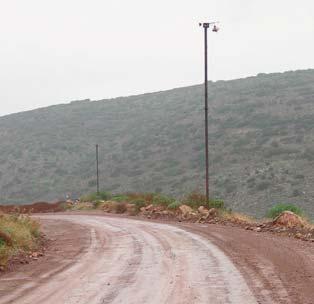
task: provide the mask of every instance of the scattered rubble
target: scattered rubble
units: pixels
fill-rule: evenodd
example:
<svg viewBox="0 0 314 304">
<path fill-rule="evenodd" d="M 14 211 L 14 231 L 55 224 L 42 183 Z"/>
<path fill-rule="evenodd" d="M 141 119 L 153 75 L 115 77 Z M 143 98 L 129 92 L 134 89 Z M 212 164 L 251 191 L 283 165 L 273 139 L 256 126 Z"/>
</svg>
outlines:
<svg viewBox="0 0 314 304">
<path fill-rule="evenodd" d="M 198 212 L 203 216 L 208 217 L 209 215 L 209 210 L 203 206 L 201 206 L 198 208 Z"/>
<path fill-rule="evenodd" d="M 141 207 L 134 203 L 120 202 L 110 201 L 101 201 L 102 210 L 107 213 L 125 213 L 130 216 L 136 216 L 136 215 L 150 219 L 158 219 L 184 221 L 199 223 L 217 224 L 241 227 L 246 230 L 257 232 L 268 232 L 294 237 L 301 240 L 314 242 L 314 227 L 307 225 L 305 221 L 299 216 L 290 211 L 284 211 L 272 221 L 267 220 L 250 222 L 240 217 L 231 215 L 230 217 L 222 215 L 219 209 L 213 208 L 208 209 L 204 206 L 200 206 L 197 210 L 193 210 L 189 205 L 182 205 L 174 210 L 167 209 L 167 206 L 151 204 Z M 60 202 L 54 203 L 39 202 L 29 205 L 25 205 L 17 206 L 13 205 L 7 206 L 0 206 L 0 212 L 12 213 L 17 212 L 22 213 L 51 212 L 64 211 L 64 202 Z M 10 239 L 5 235 L 0 235 L 1 238 L 10 245 Z M 79 201 L 68 201 L 68 205 L 74 205 L 80 202 Z M 84 204 L 93 205 L 92 202 Z"/>
<path fill-rule="evenodd" d="M 190 219 L 193 212 L 193 209 L 190 207 L 186 205 L 181 205 L 180 207 L 179 205 L 179 210 L 181 213 L 183 219 Z"/>
<path fill-rule="evenodd" d="M 138 213 L 137 209 L 137 206 L 135 204 L 131 204 L 130 203 L 126 204 L 126 211 L 128 215 L 134 216 Z"/>
</svg>

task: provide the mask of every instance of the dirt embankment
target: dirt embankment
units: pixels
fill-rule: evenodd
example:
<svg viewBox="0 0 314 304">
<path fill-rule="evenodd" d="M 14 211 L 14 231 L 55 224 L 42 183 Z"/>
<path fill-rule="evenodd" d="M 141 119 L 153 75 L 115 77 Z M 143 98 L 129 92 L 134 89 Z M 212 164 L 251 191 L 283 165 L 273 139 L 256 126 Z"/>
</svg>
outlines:
<svg viewBox="0 0 314 304">
<path fill-rule="evenodd" d="M 138 218 L 144 218 L 152 220 L 161 220 L 178 222 L 218 224 L 228 226 L 239 227 L 248 230 L 259 232 L 264 232 L 291 237 L 307 241 L 314 242 L 314 225 L 310 225 L 296 215 L 288 211 L 284 212 L 274 220 L 255 220 L 242 214 L 234 213 L 222 213 L 218 210 L 214 208 L 208 210 L 202 206 L 195 210 L 188 206 L 182 205 L 175 210 L 170 210 L 162 205 L 147 204 L 141 208 L 137 208 L 135 204 L 123 202 L 105 201 L 97 207 L 91 202 L 86 202 L 80 203 L 69 201 L 61 201 L 53 203 L 43 202 L 38 202 L 30 204 L 20 205 L 0 205 L 0 212 L 9 213 L 43 213 L 60 212 L 76 210 L 92 212 L 94 211 L 98 212 L 102 211 L 106 213 L 115 214 L 121 214 Z"/>
<path fill-rule="evenodd" d="M 63 202 L 57 202 L 53 203 L 43 202 L 34 202 L 36 203 L 21 205 L 0 205 L 0 211 L 4 213 L 40 213 L 53 212 L 57 212 L 64 211 L 64 208 L 61 206 L 65 203 Z"/>
</svg>

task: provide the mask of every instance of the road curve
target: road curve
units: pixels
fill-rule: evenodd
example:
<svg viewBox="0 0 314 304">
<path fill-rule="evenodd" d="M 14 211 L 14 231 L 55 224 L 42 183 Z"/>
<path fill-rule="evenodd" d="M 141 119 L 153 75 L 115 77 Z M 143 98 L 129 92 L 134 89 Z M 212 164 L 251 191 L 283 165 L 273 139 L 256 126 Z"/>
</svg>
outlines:
<svg viewBox="0 0 314 304">
<path fill-rule="evenodd" d="M 9 294 L 0 297 L 0 304 L 14 303 L 19 304 L 71 304 L 78 303 L 95 304 L 106 303 L 145 304 L 178 303 L 182 304 L 223 303 L 251 304 L 258 303 L 241 274 L 225 254 L 207 239 L 199 235 L 171 225 L 140 221 L 128 219 L 80 215 L 43 215 L 39 217 L 44 221 L 53 219 L 83 225 L 90 235 L 90 242 L 86 249 L 63 269 L 55 269 L 36 278 L 21 280 L 20 284 Z"/>
</svg>

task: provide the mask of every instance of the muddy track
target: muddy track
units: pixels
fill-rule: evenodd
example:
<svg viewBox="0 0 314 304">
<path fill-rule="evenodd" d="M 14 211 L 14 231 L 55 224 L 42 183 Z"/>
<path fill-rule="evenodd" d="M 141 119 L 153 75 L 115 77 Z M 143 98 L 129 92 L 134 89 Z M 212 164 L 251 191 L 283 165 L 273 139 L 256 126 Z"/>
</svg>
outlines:
<svg viewBox="0 0 314 304">
<path fill-rule="evenodd" d="M 0 278 L 0 304 L 9 303 L 45 303 L 49 304 L 96 303 L 159 303 L 201 303 L 312 303 L 313 293 L 311 289 L 313 269 L 313 245 L 302 249 L 301 242 L 291 242 L 287 239 L 271 237 L 226 227 L 188 224 L 173 225 L 122 218 L 81 215 L 41 215 L 41 220 L 48 234 L 59 233 L 60 243 L 55 255 L 52 254 L 55 248 L 51 248 L 46 259 L 35 264 L 25 266 L 18 272 L 7 274 Z M 301 281 L 293 282 L 294 275 L 306 281 L 303 286 L 297 286 Z M 274 244 L 280 257 L 273 256 Z M 284 255 L 290 258 L 285 269 Z M 300 272 L 292 273 L 296 268 Z"/>
</svg>

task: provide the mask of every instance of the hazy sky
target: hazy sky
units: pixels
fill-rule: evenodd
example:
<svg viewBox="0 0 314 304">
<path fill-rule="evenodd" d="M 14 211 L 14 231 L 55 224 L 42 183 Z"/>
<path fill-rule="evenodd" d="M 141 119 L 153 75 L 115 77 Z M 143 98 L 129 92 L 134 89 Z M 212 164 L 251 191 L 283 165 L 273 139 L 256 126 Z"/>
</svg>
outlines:
<svg viewBox="0 0 314 304">
<path fill-rule="evenodd" d="M 0 15 L 0 115 L 84 98 L 99 99 L 161 90 L 200 83 L 203 81 L 203 31 L 198 26 L 198 21 L 219 20 L 221 29 L 218 34 L 210 33 L 209 60 L 209 79 L 229 79 L 243 77 L 263 72 L 276 72 L 288 70 L 314 68 L 314 0 L 308 0 L 194 0 L 135 0 L 131 1 L 121 0 L 2 0 Z"/>
</svg>

